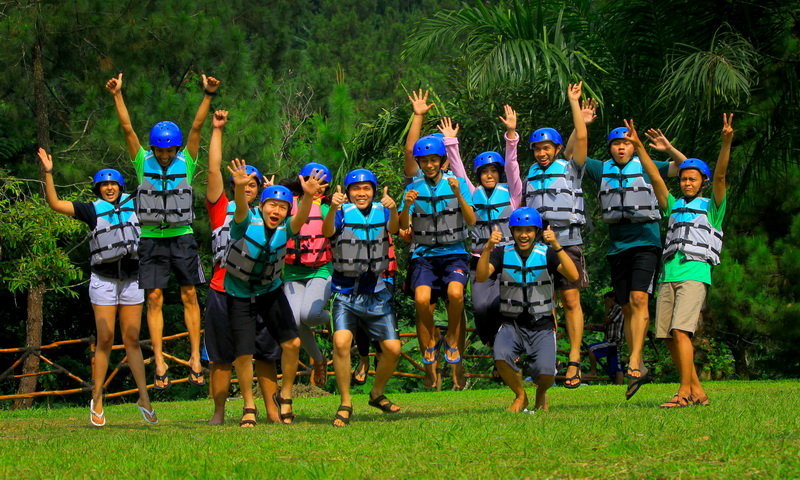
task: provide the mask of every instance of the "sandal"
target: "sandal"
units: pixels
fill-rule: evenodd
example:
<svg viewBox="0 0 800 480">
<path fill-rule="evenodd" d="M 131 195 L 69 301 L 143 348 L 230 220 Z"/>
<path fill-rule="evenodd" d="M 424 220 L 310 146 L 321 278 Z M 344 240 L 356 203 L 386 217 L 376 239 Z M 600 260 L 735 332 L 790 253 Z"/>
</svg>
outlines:
<svg viewBox="0 0 800 480">
<path fill-rule="evenodd" d="M 159 423 L 159 421 L 155 413 L 155 409 L 151 406 L 151 410 L 148 410 L 144 407 L 136 403 L 136 405 L 141 414 L 144 419 L 148 424 L 155 425 Z"/>
<path fill-rule="evenodd" d="M 565 378 L 564 385 L 565 388 L 572 389 L 578 388 L 581 384 L 581 363 L 571 361 L 567 363 L 568 367 L 572 366 L 577 367 L 577 374 L 571 377 Z M 577 379 L 577 383 L 566 383 L 573 381 Z"/>
<path fill-rule="evenodd" d="M 445 350 L 445 359 L 447 363 L 452 364 L 461 362 L 461 358 L 458 346 L 452 347 L 450 345 L 446 340 L 444 340 Z M 456 360 L 451 360 L 448 356 L 448 353 L 456 356 Z"/>
<path fill-rule="evenodd" d="M 371 406 L 379 409 L 385 413 L 392 414 L 400 412 L 400 408 L 395 404 L 389 400 L 386 396 L 382 394 L 377 397 L 373 398 L 370 393 L 370 399 L 368 403 Z M 393 405 L 399 408 L 396 410 L 392 410 Z"/>
<path fill-rule="evenodd" d="M 197 378 L 205 376 L 201 369 L 200 373 L 193 370 L 190 370 L 190 375 L 188 378 L 189 383 L 190 383 L 196 386 L 206 386 L 206 382 L 204 378 L 202 382 L 201 382 L 197 380 Z"/>
<path fill-rule="evenodd" d="M 710 404 L 708 395 L 698 398 L 690 398 L 689 400 L 691 401 L 692 405 L 699 406 L 709 406 Z"/>
<path fill-rule="evenodd" d="M 311 384 L 320 387 L 326 385 L 327 381 L 327 363 L 323 361 L 319 363 L 315 362 L 311 373 Z"/>
<path fill-rule="evenodd" d="M 251 420 L 242 418 L 239 423 L 239 427 L 253 427 L 257 425 L 256 419 Z M 257 417 L 257 408 L 252 408 L 244 407 L 243 410 L 243 415 L 251 414 L 255 417 Z"/>
<path fill-rule="evenodd" d="M 337 409 L 332 425 L 335 427 L 340 427 L 349 425 L 350 421 L 352 417 L 353 410 L 351 406 L 340 405 Z M 346 412 L 349 414 L 348 417 L 341 416 L 339 412 Z M 337 420 L 341 421 L 344 425 L 338 425 L 334 422 Z"/>
<path fill-rule="evenodd" d="M 423 364 L 427 365 L 431 365 L 436 363 L 439 355 L 439 351 L 443 341 L 441 336 L 435 345 L 435 346 L 430 348 L 426 348 L 424 353 L 422 359 Z M 429 354 L 433 354 L 433 360 L 427 360 L 426 356 L 431 355 Z"/>
<path fill-rule="evenodd" d="M 692 404 L 689 398 L 681 397 L 677 392 L 670 400 L 659 405 L 662 408 L 674 408 L 687 407 Z"/>
<path fill-rule="evenodd" d="M 167 373 L 169 369 L 168 367 L 163 374 L 159 376 L 156 372 L 154 375 L 154 379 L 153 388 L 156 390 L 165 390 L 169 389 L 172 385 Z M 162 385 L 160 386 L 157 385 L 156 382 L 161 382 Z"/>
<path fill-rule="evenodd" d="M 104 415 L 104 411 L 99 413 L 94 411 L 94 407 L 93 398 L 90 401 L 90 421 L 93 426 L 98 427 L 104 427 L 106 424 L 106 420 Z M 102 420 L 96 423 L 92 417 L 97 417 Z"/>
<path fill-rule="evenodd" d="M 278 408 L 278 413 L 280 421 L 283 424 L 288 425 L 292 424 L 295 417 L 293 411 L 286 413 L 282 413 L 282 405 L 292 405 L 293 401 L 292 399 L 285 399 L 281 397 L 280 392 L 276 392 L 273 396 L 273 400 Z M 290 420 L 287 423 L 286 420 Z"/>
<path fill-rule="evenodd" d="M 363 385 L 366 383 L 368 375 L 368 365 L 360 361 L 356 368 L 353 371 L 351 377 L 351 383 L 355 385 Z M 363 379 L 359 380 L 358 377 L 360 375 L 358 372 L 363 365 Z"/>
<path fill-rule="evenodd" d="M 626 393 L 626 400 L 629 400 L 636 393 L 637 393 L 640 387 L 645 384 L 651 382 L 652 378 L 649 369 L 643 365 L 641 369 L 634 369 L 628 368 L 628 372 L 641 372 L 639 377 L 632 376 L 629 374 L 626 375 L 631 381 L 628 386 Z"/>
</svg>

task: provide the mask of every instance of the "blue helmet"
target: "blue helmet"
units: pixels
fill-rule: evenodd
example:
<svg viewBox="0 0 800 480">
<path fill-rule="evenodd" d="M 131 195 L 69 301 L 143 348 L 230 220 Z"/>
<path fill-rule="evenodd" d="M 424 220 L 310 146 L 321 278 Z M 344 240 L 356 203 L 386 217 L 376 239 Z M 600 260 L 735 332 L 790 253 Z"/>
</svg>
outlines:
<svg viewBox="0 0 800 480">
<path fill-rule="evenodd" d="M 106 169 L 102 169 L 96 172 L 93 178 L 93 184 L 92 189 L 95 194 L 99 194 L 98 192 L 99 184 L 102 182 L 116 182 L 120 186 L 120 190 L 124 192 L 124 179 L 122 175 L 118 170 L 108 168 Z"/>
<path fill-rule="evenodd" d="M 255 167 L 250 165 L 246 165 L 245 168 L 246 173 L 249 175 L 255 174 L 255 179 L 259 187 L 260 186 L 261 186 L 263 182 L 263 177 L 260 171 Z M 233 176 L 231 176 L 231 181 L 233 181 Z"/>
<path fill-rule="evenodd" d="M 550 141 L 557 145 L 564 143 L 559 132 L 552 128 L 547 127 L 538 129 L 530 135 L 529 143 L 532 144 L 539 142 L 546 141 Z"/>
<path fill-rule="evenodd" d="M 435 135 L 430 135 L 420 138 L 415 144 L 413 150 L 413 157 L 422 156 L 434 154 L 443 157 L 446 155 L 446 151 L 442 136 Z"/>
<path fill-rule="evenodd" d="M 310 162 L 303 166 L 300 171 L 299 175 L 304 177 L 311 176 L 314 171 L 318 170 L 323 172 L 323 176 L 321 180 L 326 183 L 330 183 L 332 176 L 330 169 L 324 165 L 320 163 L 314 162 Z"/>
<path fill-rule="evenodd" d="M 150 145 L 152 146 L 166 148 L 174 146 L 180 147 L 183 143 L 181 130 L 176 124 L 170 121 L 157 122 L 151 129 L 150 134 Z"/>
<path fill-rule="evenodd" d="M 534 226 L 540 229 L 543 228 L 542 219 L 540 214 L 536 208 L 532 207 L 520 207 L 512 212 L 509 218 L 509 226 L 512 227 Z"/>
<path fill-rule="evenodd" d="M 293 195 L 291 191 L 286 187 L 281 185 L 273 185 L 268 187 L 263 190 L 261 195 L 260 202 L 264 203 L 263 202 L 270 199 L 283 201 L 287 202 L 291 206 L 293 199 Z"/>
<path fill-rule="evenodd" d="M 373 172 L 367 169 L 363 168 L 359 168 L 351 171 L 346 174 L 344 181 L 345 190 L 347 190 L 351 184 L 361 182 L 370 182 L 373 184 L 373 188 L 377 191 L 378 186 L 378 182 L 377 178 Z"/>
<path fill-rule="evenodd" d="M 491 164 L 496 164 L 503 167 L 505 166 L 505 162 L 502 156 L 498 152 L 492 151 L 487 151 L 480 154 L 474 159 L 473 164 L 474 171 L 477 173 L 481 167 Z"/>
<path fill-rule="evenodd" d="M 695 158 L 690 158 L 685 160 L 679 165 L 678 170 L 678 174 L 680 177 L 681 172 L 686 169 L 697 169 L 703 176 L 705 181 L 709 181 L 711 177 L 711 171 L 709 166 L 703 161 L 699 159 Z"/>
<path fill-rule="evenodd" d="M 629 138 L 626 135 L 629 131 L 627 127 L 619 127 L 612 129 L 609 133 L 607 137 L 607 144 L 609 144 L 615 140 L 621 139 L 625 139 Z"/>
</svg>

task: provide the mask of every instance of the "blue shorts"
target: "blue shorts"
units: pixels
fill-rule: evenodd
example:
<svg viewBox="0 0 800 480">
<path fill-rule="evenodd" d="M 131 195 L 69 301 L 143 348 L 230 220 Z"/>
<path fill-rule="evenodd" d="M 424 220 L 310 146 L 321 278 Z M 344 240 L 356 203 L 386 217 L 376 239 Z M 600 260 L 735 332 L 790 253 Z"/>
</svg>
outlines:
<svg viewBox="0 0 800 480">
<path fill-rule="evenodd" d="M 458 282 L 465 286 L 469 277 L 469 254 L 455 254 L 430 257 L 418 257 L 411 260 L 411 287 L 413 291 L 419 286 L 429 286 L 432 290 L 441 292 L 446 299 L 447 285 L 452 282 Z"/>
<path fill-rule="evenodd" d="M 384 289 L 379 292 L 370 294 L 349 294 L 337 293 L 334 300 L 333 313 L 334 331 L 343 330 L 349 330 L 355 334 L 360 325 L 369 335 L 371 340 L 376 341 L 400 339 L 396 325 L 396 321 L 391 302 L 393 293 L 388 289 Z"/>
<path fill-rule="evenodd" d="M 617 372 L 621 372 L 622 370 L 619 364 L 618 357 L 618 348 L 616 344 L 607 342 L 599 342 L 588 345 L 589 350 L 594 355 L 596 359 L 607 358 L 605 367 L 607 372 L 610 376 L 614 376 Z"/>
</svg>

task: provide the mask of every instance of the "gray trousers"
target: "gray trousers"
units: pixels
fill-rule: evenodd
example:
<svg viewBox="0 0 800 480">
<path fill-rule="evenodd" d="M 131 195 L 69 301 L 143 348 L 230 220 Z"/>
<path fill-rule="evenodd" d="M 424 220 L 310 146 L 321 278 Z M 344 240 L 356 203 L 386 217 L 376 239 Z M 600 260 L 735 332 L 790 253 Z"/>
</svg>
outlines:
<svg viewBox="0 0 800 480">
<path fill-rule="evenodd" d="M 315 340 L 311 327 L 330 324 L 331 317 L 329 312 L 324 310 L 331 295 L 331 277 L 324 278 L 316 277 L 305 280 L 285 282 L 283 286 L 283 290 L 292 310 L 295 322 L 298 327 L 299 335 L 304 349 L 315 362 L 323 362 L 323 356 Z"/>
</svg>

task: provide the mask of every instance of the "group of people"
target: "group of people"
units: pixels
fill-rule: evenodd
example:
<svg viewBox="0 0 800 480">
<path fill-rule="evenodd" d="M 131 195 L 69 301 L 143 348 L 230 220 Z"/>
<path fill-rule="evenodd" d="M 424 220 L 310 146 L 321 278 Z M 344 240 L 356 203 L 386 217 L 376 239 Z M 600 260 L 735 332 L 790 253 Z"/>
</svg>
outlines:
<svg viewBox="0 0 800 480">
<path fill-rule="evenodd" d="M 253 428 L 258 420 L 252 382 L 257 378 L 270 422 L 293 423 L 292 393 L 301 346 L 313 362 L 312 383 L 323 385 L 328 364 L 315 340 L 312 327 L 332 324 L 334 373 L 341 400 L 332 423 L 339 427 L 349 425 L 353 412 L 350 383 L 363 383 L 363 362 L 351 373 L 350 351 L 354 340 L 375 342 L 379 354 L 368 404 L 390 415 L 402 410 L 383 393 L 400 357 L 401 345 L 392 302 L 397 265 L 392 236 L 401 233 L 410 243 L 410 261 L 403 288 L 415 301 L 418 338 L 427 387 L 438 383 L 440 357 L 452 367 L 455 388 L 463 387 L 462 355 L 466 336 L 465 294 L 470 280 L 475 327 L 482 342 L 493 349 L 496 372 L 516 395 L 508 410 L 527 411 L 529 402 L 522 379 L 524 367 L 536 384 L 534 409 L 548 409 L 547 393 L 556 375 L 556 308 L 562 307 L 571 347 L 564 386 L 576 389 L 581 383 L 581 349 L 584 321 L 579 291 L 589 285 L 580 232 L 586 220 L 582 187 L 585 174 L 598 185 L 602 220 L 609 224 L 611 285 L 624 319 L 624 334 L 629 350 L 627 399 L 652 378 L 641 353 L 649 323 L 648 303 L 662 258 L 664 263 L 657 305 L 656 335 L 666 340 L 681 378 L 679 390 L 662 408 L 709 404 L 693 365 L 692 337 L 700 318 L 712 267 L 719 262 L 725 206 L 725 178 L 733 134 L 732 115 L 724 117 L 721 149 L 714 174 L 702 160 L 684 157 L 658 129 L 646 132 L 651 147 L 671 155 L 671 162 L 652 161 L 631 120 L 607 135 L 608 161 L 588 159 L 588 126 L 595 118 L 596 104 L 589 98 L 581 105 L 582 83 L 569 85 L 568 97 L 574 129 L 566 144 L 554 128 L 538 128 L 528 139 L 531 164 L 525 176 L 520 174 L 516 112 L 508 104 L 500 120 L 505 127 L 505 156 L 489 149 L 473 159 L 474 185 L 459 154 L 458 127 L 448 117 L 441 120 L 438 133 L 421 136 L 425 116 L 432 106 L 425 91 L 411 92 L 413 115 L 406 142 L 404 166 L 406 186 L 399 206 L 373 172 L 361 167 L 348 172 L 334 190 L 332 171 L 321 162 L 307 163 L 295 177 L 277 183 L 243 160 L 233 159 L 223 173 L 223 135 L 229 112 L 214 111 L 209 149 L 206 203 L 212 230 L 213 269 L 204 317 L 204 346 L 210 365 L 210 393 L 215 407 L 209 424 L 222 424 L 234 367 L 244 403 L 240 426 Z M 98 330 L 89 421 L 96 426 L 106 425 L 102 392 L 118 315 L 128 361 L 139 391 L 138 407 L 147 423 L 159 422 L 148 396 L 143 357 L 138 342 L 144 299 L 155 362 L 154 389 L 166 389 L 171 383 L 162 351 L 163 293 L 173 272 L 180 288 L 191 349 L 189 382 L 202 386 L 200 311 L 195 287 L 205 283 L 193 230 L 193 183 L 202 129 L 221 82 L 203 75 L 204 95 L 185 143 L 179 126 L 166 120 L 151 127 L 148 151 L 140 145 L 122 96 L 123 76 L 106 82 L 139 180 L 135 194 L 126 194 L 123 176 L 114 169 L 100 169 L 92 181 L 97 200 L 91 203 L 61 201 L 54 190 L 52 157 L 40 148 L 47 200 L 52 209 L 86 222 L 90 229 L 91 278 L 89 291 Z M 448 321 L 444 332 L 433 321 L 437 301 L 444 300 Z M 664 180 L 679 175 L 681 195 L 671 196 Z M 663 253 L 659 225 L 662 215 L 669 219 Z M 713 198 L 702 197 L 702 190 L 713 179 Z M 228 176 L 233 198 L 224 192 Z M 276 382 L 279 361 L 283 382 Z"/>
</svg>

